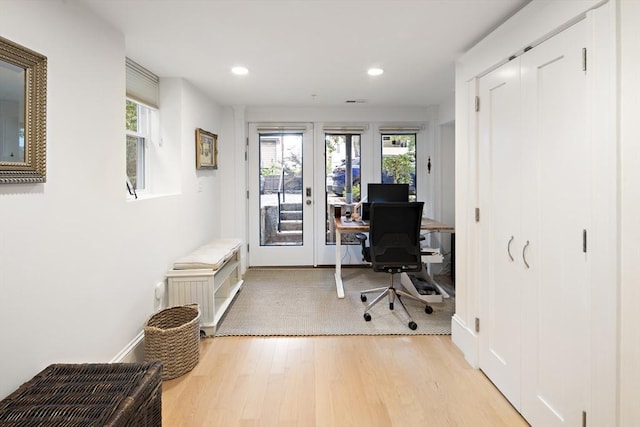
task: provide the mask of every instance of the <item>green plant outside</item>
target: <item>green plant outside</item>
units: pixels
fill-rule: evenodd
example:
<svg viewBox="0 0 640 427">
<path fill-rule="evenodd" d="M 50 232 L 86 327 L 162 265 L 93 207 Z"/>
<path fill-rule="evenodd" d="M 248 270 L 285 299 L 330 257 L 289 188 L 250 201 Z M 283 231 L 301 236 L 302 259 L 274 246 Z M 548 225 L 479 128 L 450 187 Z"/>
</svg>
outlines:
<svg viewBox="0 0 640 427">
<path fill-rule="evenodd" d="M 409 152 L 404 154 L 396 155 L 389 155 L 384 157 L 382 166 L 384 171 L 389 176 L 393 176 L 394 183 L 411 184 L 411 174 L 415 168 L 415 161 L 413 153 Z"/>
</svg>

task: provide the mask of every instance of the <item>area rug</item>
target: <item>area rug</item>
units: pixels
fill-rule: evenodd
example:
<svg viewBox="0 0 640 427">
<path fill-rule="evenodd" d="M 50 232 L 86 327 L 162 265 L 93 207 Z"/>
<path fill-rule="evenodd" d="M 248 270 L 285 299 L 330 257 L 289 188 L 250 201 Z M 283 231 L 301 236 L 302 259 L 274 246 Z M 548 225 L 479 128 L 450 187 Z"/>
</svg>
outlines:
<svg viewBox="0 0 640 427">
<path fill-rule="evenodd" d="M 454 312 L 454 298 L 446 298 L 443 303 L 432 303 L 433 313 L 427 314 L 421 304 L 411 301 L 404 301 L 407 309 L 418 326 L 416 330 L 408 328 L 408 320 L 401 309 L 389 310 L 387 302 L 380 302 L 370 312 L 372 321 L 365 321 L 363 317 L 365 303 L 360 300 L 360 291 L 388 285 L 390 278 L 388 274 L 375 272 L 367 268 L 346 268 L 342 269 L 345 292 L 345 299 L 337 298 L 333 268 L 267 269 L 250 268 L 245 275 L 245 283 L 218 326 L 215 336 L 308 336 L 331 335 L 447 335 L 451 333 L 451 318 Z M 375 295 L 370 293 L 369 300 Z"/>
</svg>

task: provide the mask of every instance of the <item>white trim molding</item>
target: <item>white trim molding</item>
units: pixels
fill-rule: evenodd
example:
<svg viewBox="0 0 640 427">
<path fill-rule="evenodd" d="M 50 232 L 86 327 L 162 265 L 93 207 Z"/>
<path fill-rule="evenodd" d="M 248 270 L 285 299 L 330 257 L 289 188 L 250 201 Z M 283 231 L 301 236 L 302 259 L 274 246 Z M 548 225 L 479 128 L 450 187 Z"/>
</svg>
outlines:
<svg viewBox="0 0 640 427">
<path fill-rule="evenodd" d="M 144 359 L 144 331 L 141 331 L 135 338 L 126 345 L 124 349 L 119 352 L 109 363 L 127 363 L 142 362 Z"/>
</svg>

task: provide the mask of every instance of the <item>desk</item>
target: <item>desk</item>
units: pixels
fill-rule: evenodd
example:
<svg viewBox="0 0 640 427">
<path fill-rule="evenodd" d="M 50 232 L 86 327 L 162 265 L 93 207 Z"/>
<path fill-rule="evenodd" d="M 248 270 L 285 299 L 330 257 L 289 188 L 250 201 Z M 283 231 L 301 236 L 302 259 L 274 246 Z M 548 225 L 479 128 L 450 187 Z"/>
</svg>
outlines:
<svg viewBox="0 0 640 427">
<path fill-rule="evenodd" d="M 336 256 L 335 271 L 335 279 L 338 298 L 344 298 L 344 288 L 341 273 L 341 234 L 346 233 L 369 232 L 369 225 L 357 220 L 355 221 L 346 221 L 345 217 L 340 218 L 334 218 L 334 223 L 336 235 L 335 252 Z M 443 232 L 454 232 L 454 227 L 439 222 L 433 219 L 422 217 L 421 230 Z M 401 282 L 406 288 L 408 276 L 407 275 L 406 280 L 403 276 Z M 410 289 L 407 289 L 412 293 Z"/>
</svg>

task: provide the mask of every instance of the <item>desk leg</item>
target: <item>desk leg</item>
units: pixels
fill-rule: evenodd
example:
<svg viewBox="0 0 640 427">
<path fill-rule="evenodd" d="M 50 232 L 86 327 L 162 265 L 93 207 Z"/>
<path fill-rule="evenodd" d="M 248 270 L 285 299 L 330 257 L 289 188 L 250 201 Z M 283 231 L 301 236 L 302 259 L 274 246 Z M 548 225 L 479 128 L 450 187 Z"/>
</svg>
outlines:
<svg viewBox="0 0 640 427">
<path fill-rule="evenodd" d="M 341 275 L 341 234 L 338 228 L 336 228 L 336 233 L 335 252 L 336 256 L 335 265 L 335 278 L 337 294 L 338 298 L 344 298 L 344 292 L 343 283 Z"/>
</svg>

